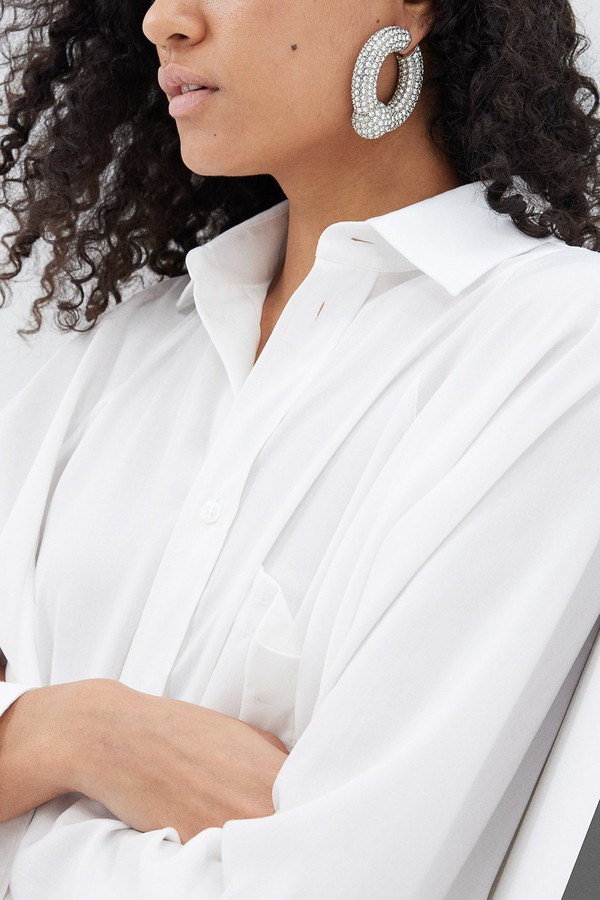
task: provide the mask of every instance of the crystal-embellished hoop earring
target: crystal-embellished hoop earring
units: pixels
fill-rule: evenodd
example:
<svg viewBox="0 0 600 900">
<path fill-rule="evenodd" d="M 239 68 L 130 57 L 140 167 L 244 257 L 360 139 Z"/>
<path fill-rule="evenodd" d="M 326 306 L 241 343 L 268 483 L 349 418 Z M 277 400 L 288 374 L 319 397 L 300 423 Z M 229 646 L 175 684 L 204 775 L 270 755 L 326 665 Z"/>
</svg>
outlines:
<svg viewBox="0 0 600 900">
<path fill-rule="evenodd" d="M 423 83 L 424 71 L 422 52 L 418 44 L 407 58 L 399 54 L 410 46 L 411 36 L 408 30 L 395 26 L 388 26 L 378 31 L 367 40 L 358 57 L 354 69 L 351 88 L 353 108 L 352 124 L 357 134 L 368 139 L 376 139 L 404 124 L 413 111 L 420 95 Z M 390 53 L 396 53 L 399 69 L 398 83 L 393 96 L 387 105 L 377 99 L 377 86 L 380 69 Z"/>
</svg>

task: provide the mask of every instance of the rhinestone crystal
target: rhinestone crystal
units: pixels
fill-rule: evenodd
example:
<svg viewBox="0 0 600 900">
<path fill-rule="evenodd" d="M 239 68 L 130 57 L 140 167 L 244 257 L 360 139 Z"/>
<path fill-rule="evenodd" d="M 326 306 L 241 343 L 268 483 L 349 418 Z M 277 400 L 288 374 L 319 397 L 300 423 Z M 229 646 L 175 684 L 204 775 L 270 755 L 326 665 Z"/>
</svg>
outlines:
<svg viewBox="0 0 600 900">
<path fill-rule="evenodd" d="M 407 58 L 400 54 L 410 46 L 411 36 L 408 30 L 395 26 L 390 26 L 379 30 L 366 42 L 357 59 L 353 74 L 351 90 L 353 107 L 352 125 L 359 135 L 368 139 L 376 139 L 401 126 L 413 112 L 421 92 L 424 74 L 423 58 L 419 44 Z M 391 52 L 396 54 L 399 70 L 398 82 L 393 97 L 387 105 L 377 99 L 377 87 L 380 70 L 386 58 Z"/>
</svg>

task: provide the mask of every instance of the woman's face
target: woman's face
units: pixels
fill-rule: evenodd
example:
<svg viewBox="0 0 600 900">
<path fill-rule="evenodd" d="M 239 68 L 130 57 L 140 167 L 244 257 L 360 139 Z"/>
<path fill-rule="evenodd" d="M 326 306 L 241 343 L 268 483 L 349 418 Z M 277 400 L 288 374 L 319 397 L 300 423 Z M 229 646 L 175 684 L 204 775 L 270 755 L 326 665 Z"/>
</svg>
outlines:
<svg viewBox="0 0 600 900">
<path fill-rule="evenodd" d="M 145 16 L 143 32 L 156 45 L 161 67 L 173 66 L 175 80 L 188 77 L 176 70 L 180 66 L 195 74 L 197 81 L 218 87 L 215 92 L 187 92 L 172 104 L 181 141 L 183 159 L 191 170 L 204 175 L 228 175 L 273 174 L 277 179 L 305 164 L 315 174 L 315 159 L 341 164 L 363 140 L 352 129 L 351 79 L 356 58 L 365 41 L 377 30 L 393 23 L 411 28 L 409 4 L 395 0 L 155 0 Z M 384 63 L 379 82 L 379 98 L 386 102 L 392 97 L 397 77 L 397 65 L 392 55 Z M 168 95 L 182 89 L 167 85 Z"/>
</svg>

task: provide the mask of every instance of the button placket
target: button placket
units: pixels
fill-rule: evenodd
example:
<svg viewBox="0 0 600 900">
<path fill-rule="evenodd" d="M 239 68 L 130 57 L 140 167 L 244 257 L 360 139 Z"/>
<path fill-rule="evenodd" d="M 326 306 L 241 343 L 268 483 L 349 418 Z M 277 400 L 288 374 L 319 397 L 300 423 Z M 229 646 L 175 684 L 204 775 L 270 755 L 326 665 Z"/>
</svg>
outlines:
<svg viewBox="0 0 600 900">
<path fill-rule="evenodd" d="M 352 270 L 327 260 L 317 260 L 320 299 L 316 297 L 313 284 L 316 274 L 299 289 L 307 302 L 303 304 L 298 299 L 286 313 L 286 329 L 270 348 L 269 364 L 255 365 L 242 386 L 189 492 L 162 558 L 121 674 L 121 680 L 132 688 L 162 694 L 189 626 L 232 525 L 251 469 L 261 449 L 313 377 L 326 353 L 332 349 L 368 294 L 376 277 L 375 271 Z M 249 549 L 248 557 L 240 561 L 231 586 L 231 614 L 235 616 L 238 597 L 247 591 L 246 581 L 255 563 Z M 230 625 L 224 597 L 217 626 L 204 656 L 218 656 Z M 314 329 L 313 316 L 324 295 L 341 296 L 344 302 L 332 303 L 326 328 Z M 149 668 L 146 663 L 150 652 L 155 663 Z"/>
</svg>

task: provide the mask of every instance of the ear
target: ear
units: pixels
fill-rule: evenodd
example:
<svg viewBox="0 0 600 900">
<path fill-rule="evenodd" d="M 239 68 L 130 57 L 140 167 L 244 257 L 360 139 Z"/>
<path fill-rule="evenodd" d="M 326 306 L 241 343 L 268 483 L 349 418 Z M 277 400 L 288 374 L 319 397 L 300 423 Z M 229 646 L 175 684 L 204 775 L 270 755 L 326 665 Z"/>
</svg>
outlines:
<svg viewBox="0 0 600 900">
<path fill-rule="evenodd" d="M 402 0 L 399 5 L 399 19 L 398 24 L 409 31 L 412 39 L 409 47 L 405 52 L 406 55 L 410 54 L 416 45 L 422 42 L 431 29 L 434 19 L 434 4 L 433 0 Z"/>
</svg>

